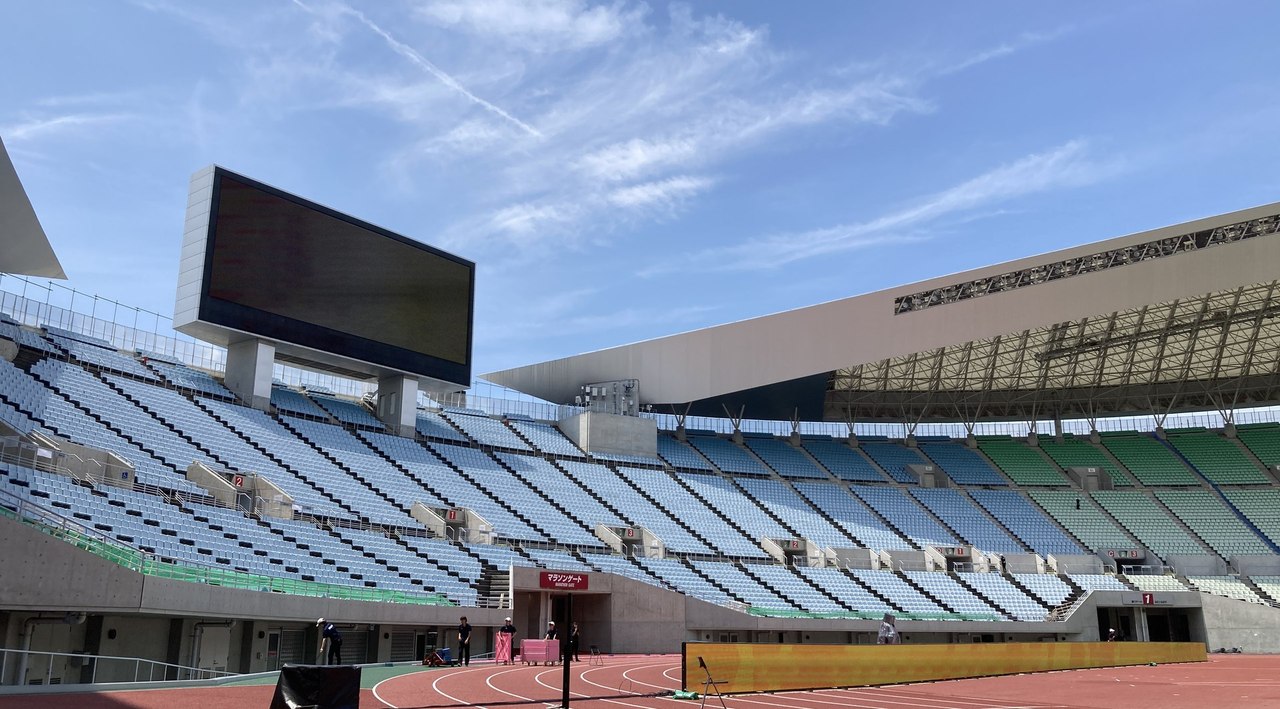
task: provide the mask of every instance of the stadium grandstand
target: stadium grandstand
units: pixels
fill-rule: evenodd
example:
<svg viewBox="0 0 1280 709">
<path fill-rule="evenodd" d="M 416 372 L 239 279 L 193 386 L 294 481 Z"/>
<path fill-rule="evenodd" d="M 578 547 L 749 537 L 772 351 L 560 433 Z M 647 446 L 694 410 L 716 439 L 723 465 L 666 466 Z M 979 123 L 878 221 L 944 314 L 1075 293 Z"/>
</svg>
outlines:
<svg viewBox="0 0 1280 709">
<path fill-rule="evenodd" d="M 416 377 L 383 362 L 352 363 L 348 352 L 311 360 L 264 335 L 247 356 L 241 341 L 204 342 L 159 325 L 151 330 L 48 304 L 25 277 L 62 274 L 6 155 L 0 152 L 0 312 L 0 628 L 3 684 L 68 684 L 136 677 L 138 660 L 153 663 L 164 678 L 263 671 L 316 658 L 320 616 L 341 628 L 347 662 L 405 662 L 451 644 L 461 614 L 477 627 L 475 654 L 492 652 L 492 632 L 509 615 L 524 633 L 566 616 L 566 594 L 547 587 L 548 571 L 577 578 L 572 610 L 587 643 L 605 652 L 674 652 L 686 641 L 871 644 L 884 614 L 894 614 L 905 643 L 1096 642 L 1113 627 L 1124 640 L 1193 641 L 1256 652 L 1280 649 L 1280 383 L 1279 204 L 1261 207 L 765 317 L 483 375 L 524 397 L 497 398 L 450 391 L 447 366 Z"/>
</svg>

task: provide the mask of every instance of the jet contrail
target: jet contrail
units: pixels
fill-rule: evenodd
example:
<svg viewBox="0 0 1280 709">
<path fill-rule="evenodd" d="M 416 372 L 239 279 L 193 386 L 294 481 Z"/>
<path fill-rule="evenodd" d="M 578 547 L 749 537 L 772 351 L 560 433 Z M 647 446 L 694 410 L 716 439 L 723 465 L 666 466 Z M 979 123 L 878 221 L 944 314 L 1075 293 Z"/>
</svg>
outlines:
<svg viewBox="0 0 1280 709">
<path fill-rule="evenodd" d="M 393 50 L 415 63 L 450 88 L 461 94 L 474 103 L 517 126 L 529 135 L 539 138 L 543 137 L 540 131 L 510 114 L 501 108 L 475 95 L 450 75 L 439 68 L 412 48 L 397 40 L 361 12 L 348 6 L 342 5 L 343 11 L 353 16 L 371 30 L 383 38 Z M 314 12 L 300 0 L 293 0 L 294 3 L 310 13 Z"/>
</svg>

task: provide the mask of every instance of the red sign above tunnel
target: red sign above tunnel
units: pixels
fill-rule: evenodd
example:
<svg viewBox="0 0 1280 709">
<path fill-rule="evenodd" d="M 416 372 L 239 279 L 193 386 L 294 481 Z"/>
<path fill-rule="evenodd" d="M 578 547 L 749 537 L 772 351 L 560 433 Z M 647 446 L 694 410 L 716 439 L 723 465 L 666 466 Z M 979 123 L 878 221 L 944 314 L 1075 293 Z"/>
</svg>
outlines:
<svg viewBox="0 0 1280 709">
<path fill-rule="evenodd" d="M 587 590 L 589 577 L 583 573 L 549 572 L 540 572 L 540 588 L 546 589 L 569 590 Z"/>
</svg>

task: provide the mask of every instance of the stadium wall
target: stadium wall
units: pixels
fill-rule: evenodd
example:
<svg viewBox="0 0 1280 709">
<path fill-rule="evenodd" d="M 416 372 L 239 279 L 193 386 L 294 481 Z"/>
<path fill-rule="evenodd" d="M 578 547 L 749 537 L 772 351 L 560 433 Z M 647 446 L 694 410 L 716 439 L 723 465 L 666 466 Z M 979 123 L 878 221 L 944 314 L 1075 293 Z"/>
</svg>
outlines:
<svg viewBox="0 0 1280 709">
<path fill-rule="evenodd" d="M 1205 642 L 1209 650 L 1240 648 L 1244 653 L 1280 653 L 1280 608 L 1256 604 L 1216 595 L 1201 593 L 1201 598 L 1206 634 Z"/>
</svg>

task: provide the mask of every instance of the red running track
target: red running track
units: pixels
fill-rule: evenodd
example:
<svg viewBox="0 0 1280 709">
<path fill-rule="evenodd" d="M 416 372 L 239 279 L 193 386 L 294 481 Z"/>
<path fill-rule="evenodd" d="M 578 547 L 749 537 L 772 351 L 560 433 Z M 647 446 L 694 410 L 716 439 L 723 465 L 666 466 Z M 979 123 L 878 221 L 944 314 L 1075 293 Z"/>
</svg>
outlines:
<svg viewBox="0 0 1280 709">
<path fill-rule="evenodd" d="M 1280 656 L 1214 655 L 1205 663 L 1074 671 L 884 687 L 730 696 L 725 700 L 729 709 L 833 709 L 840 706 L 858 709 L 1132 709 L 1280 709 Z M 362 692 L 361 707 L 407 709 L 453 706 L 503 707 L 516 704 L 541 707 L 560 705 L 562 668 L 554 666 L 483 666 L 426 671 L 394 677 Z M 679 656 L 608 656 L 603 667 L 573 664 L 572 706 L 587 709 L 673 709 L 697 707 L 697 703 L 643 695 L 675 689 L 679 686 Z M 268 706 L 273 687 L 232 687 L 0 697 L 0 709 L 35 706 L 39 709 L 165 709 L 172 707 L 223 709 Z"/>
</svg>

